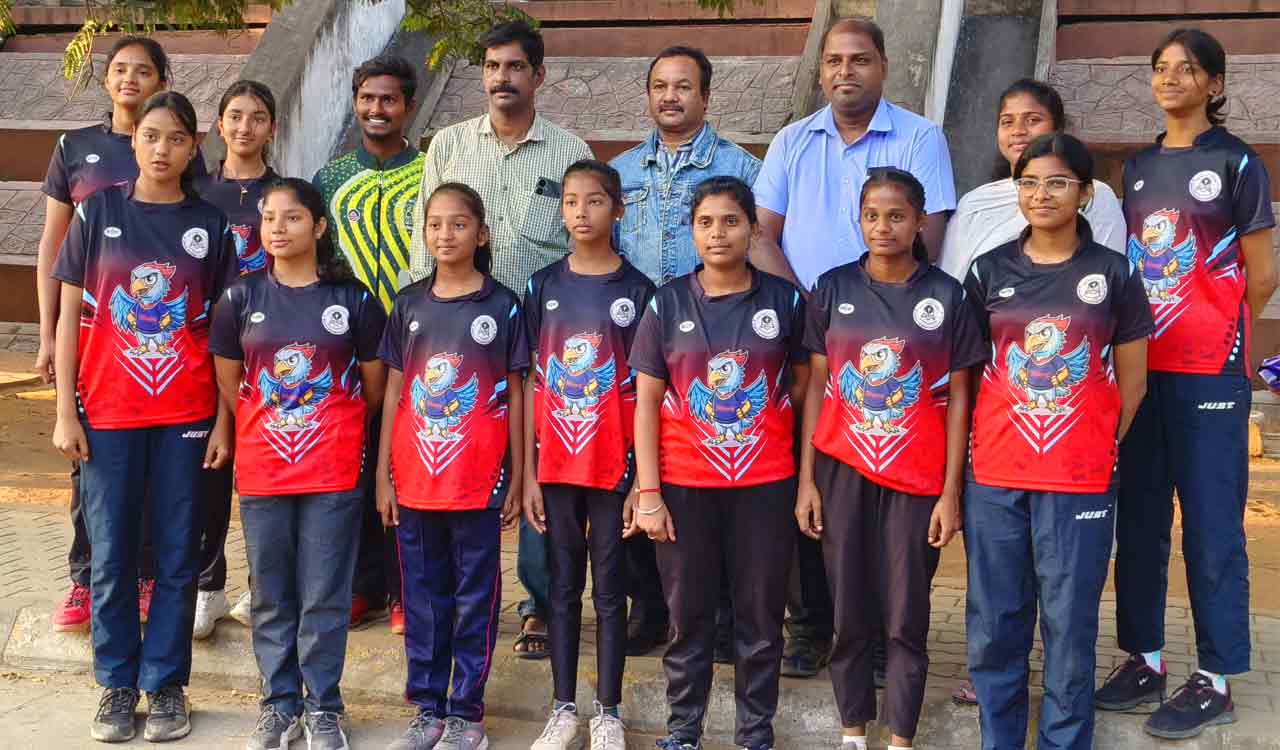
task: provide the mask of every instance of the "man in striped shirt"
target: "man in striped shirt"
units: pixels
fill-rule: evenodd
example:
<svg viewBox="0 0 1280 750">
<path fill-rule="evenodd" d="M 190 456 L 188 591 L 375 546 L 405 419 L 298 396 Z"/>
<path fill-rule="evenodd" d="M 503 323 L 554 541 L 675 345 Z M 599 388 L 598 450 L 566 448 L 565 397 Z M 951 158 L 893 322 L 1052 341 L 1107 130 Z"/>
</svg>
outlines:
<svg viewBox="0 0 1280 750">
<path fill-rule="evenodd" d="M 420 197 L 416 204 L 412 220 L 411 272 L 415 280 L 426 277 L 435 265 L 424 244 L 422 231 L 425 203 L 435 188 L 445 182 L 462 182 L 477 191 L 484 201 L 493 257 L 492 276 L 509 288 L 521 294 L 533 273 L 568 253 L 568 236 L 562 224 L 560 211 L 561 183 L 566 168 L 576 161 L 593 156 L 583 140 L 537 114 L 534 98 L 545 77 L 543 41 L 540 34 L 521 21 L 496 25 L 479 42 L 485 50 L 482 78 L 488 100 L 488 113 L 443 129 L 433 137 L 426 154 Z M 544 538 L 522 519 L 517 574 L 531 598 L 520 603 L 518 610 L 524 624 L 515 646 L 516 654 L 527 658 L 544 658 L 549 654 L 546 625 L 549 603 L 549 576 Z"/>
</svg>

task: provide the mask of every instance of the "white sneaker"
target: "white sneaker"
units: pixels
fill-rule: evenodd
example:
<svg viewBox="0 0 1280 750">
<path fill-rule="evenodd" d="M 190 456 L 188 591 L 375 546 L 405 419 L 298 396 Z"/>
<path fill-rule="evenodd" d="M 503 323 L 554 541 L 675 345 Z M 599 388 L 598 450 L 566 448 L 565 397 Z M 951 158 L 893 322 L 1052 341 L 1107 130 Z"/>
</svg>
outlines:
<svg viewBox="0 0 1280 750">
<path fill-rule="evenodd" d="M 541 735 L 532 745 L 530 750 L 581 750 L 585 740 L 574 704 L 568 704 L 552 713 Z"/>
<path fill-rule="evenodd" d="M 625 750 L 625 726 L 619 717 L 603 713 L 599 703 L 597 701 L 596 708 L 597 715 L 590 720 L 590 750 Z"/>
<path fill-rule="evenodd" d="M 239 598 L 236 603 L 231 609 L 229 613 L 230 617 L 241 624 L 246 627 L 251 627 L 251 592 L 245 591 Z"/>
<path fill-rule="evenodd" d="M 207 638 L 213 633 L 217 621 L 230 613 L 231 609 L 223 590 L 209 592 L 198 591 L 197 596 L 193 634 L 193 638 L 199 640 Z"/>
</svg>

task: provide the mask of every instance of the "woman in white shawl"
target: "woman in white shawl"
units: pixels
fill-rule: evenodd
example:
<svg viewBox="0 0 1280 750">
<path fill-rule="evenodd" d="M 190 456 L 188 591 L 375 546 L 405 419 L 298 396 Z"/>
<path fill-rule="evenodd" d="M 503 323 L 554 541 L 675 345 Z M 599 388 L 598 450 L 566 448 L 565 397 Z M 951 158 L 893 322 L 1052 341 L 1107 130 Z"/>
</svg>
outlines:
<svg viewBox="0 0 1280 750">
<path fill-rule="evenodd" d="M 996 168 L 995 179 L 970 191 L 962 197 L 948 225 L 938 265 L 951 276 L 962 281 L 972 262 L 981 255 L 1016 238 L 1028 224 L 1018 207 L 1017 193 L 1010 176 L 1012 167 L 1027 145 L 1038 136 L 1065 129 L 1065 114 L 1062 99 L 1055 89 L 1043 82 L 1032 79 L 1020 79 L 1007 88 L 1001 96 L 997 123 L 996 142 L 1001 157 Z M 1111 187 L 1095 179 L 1093 199 L 1083 212 L 1091 227 L 1096 242 L 1123 253 L 1126 234 L 1125 222 L 1120 203 Z"/>
</svg>

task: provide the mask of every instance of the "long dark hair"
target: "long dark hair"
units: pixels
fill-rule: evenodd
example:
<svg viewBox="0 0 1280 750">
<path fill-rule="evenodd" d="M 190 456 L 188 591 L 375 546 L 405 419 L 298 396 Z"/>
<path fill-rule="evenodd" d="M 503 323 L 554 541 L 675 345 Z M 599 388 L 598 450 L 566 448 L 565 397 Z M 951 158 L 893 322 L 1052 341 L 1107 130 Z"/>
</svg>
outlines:
<svg viewBox="0 0 1280 750">
<path fill-rule="evenodd" d="M 217 110 L 219 122 L 221 121 L 226 109 L 234 98 L 241 96 L 249 96 L 258 100 L 267 111 L 272 124 L 276 123 L 276 102 L 273 94 L 268 86 L 255 80 L 241 79 L 231 84 L 221 97 Z M 269 143 L 264 145 L 261 151 L 261 157 L 264 165 L 269 167 L 268 159 Z"/>
<path fill-rule="evenodd" d="M 120 52 L 129 47 L 136 46 L 141 47 L 150 59 L 157 72 L 158 77 L 162 84 L 167 85 L 170 78 L 171 72 L 167 54 L 160 43 L 149 37 L 134 35 L 126 35 L 119 38 L 112 46 L 107 54 L 105 70 L 109 69 L 114 59 Z"/>
<path fill-rule="evenodd" d="M 446 192 L 451 193 L 461 198 L 468 210 L 477 220 L 481 226 L 487 227 L 483 200 L 477 192 L 466 184 L 458 182 L 447 182 L 438 186 L 431 194 L 424 205 L 424 222 L 431 203 L 436 196 Z M 473 262 L 476 269 L 484 274 L 489 274 L 492 266 L 492 253 L 489 241 L 476 246 L 473 257 Z"/>
<path fill-rule="evenodd" d="M 327 218 L 325 201 L 319 190 L 306 180 L 291 177 L 274 179 L 265 189 L 263 195 L 264 203 L 273 193 L 285 191 L 292 193 L 298 202 L 304 206 L 317 224 Z M 355 278 L 345 259 L 337 250 L 332 239 L 333 226 L 329 228 L 316 242 L 317 275 L 322 282 L 331 283 L 346 281 Z"/>
<path fill-rule="evenodd" d="M 171 113 L 182 128 L 192 139 L 194 152 L 180 178 L 180 186 L 184 194 L 189 197 L 199 197 L 194 185 L 195 177 L 195 165 L 200 156 L 197 144 L 198 136 L 198 122 L 196 112 L 188 99 L 180 93 L 169 91 L 161 91 L 149 97 L 139 110 L 134 122 L 140 124 L 149 113 L 162 109 Z"/>
<path fill-rule="evenodd" d="M 1030 96 L 1047 111 L 1052 121 L 1053 131 L 1065 131 L 1067 120 L 1064 103 L 1059 92 L 1048 83 L 1032 78 L 1023 78 L 1015 81 L 1001 93 L 997 110 L 997 125 L 999 120 L 999 115 L 1008 99 L 1013 96 L 1020 95 Z M 992 178 L 994 180 L 1011 178 L 1011 166 L 1006 158 L 997 152 Z"/>
<path fill-rule="evenodd" d="M 611 166 L 603 162 L 593 159 L 582 159 L 571 164 L 566 170 L 563 176 L 562 182 L 567 184 L 569 177 L 575 174 L 588 174 L 594 177 L 611 200 L 614 210 L 622 204 L 622 197 L 621 178 L 619 172 Z"/>
<path fill-rule="evenodd" d="M 864 203 L 867 195 L 871 189 L 879 187 L 893 187 L 900 190 L 909 204 L 918 214 L 922 224 L 926 215 L 925 207 L 926 203 L 924 186 L 915 176 L 908 172 L 894 167 L 875 167 L 868 170 L 868 177 L 863 186 L 859 201 L 859 213 Z M 914 259 L 925 264 L 929 263 L 929 255 L 921 232 L 917 231 L 914 237 L 911 252 Z"/>
<path fill-rule="evenodd" d="M 1225 50 L 1219 41 L 1210 34 L 1198 28 L 1178 28 L 1169 33 L 1157 46 L 1151 55 L 1151 65 L 1154 70 L 1159 58 L 1168 47 L 1174 44 L 1182 46 L 1187 52 L 1205 71 L 1211 79 L 1222 75 L 1225 88 L 1227 67 Z M 1225 94 L 1216 98 L 1211 97 L 1206 105 L 1206 117 L 1212 125 L 1221 125 L 1227 120 L 1222 111 L 1226 104 Z"/>
<path fill-rule="evenodd" d="M 1080 190 L 1084 191 L 1092 187 L 1094 174 L 1094 160 L 1087 146 L 1077 138 L 1068 134 L 1058 132 L 1041 136 L 1031 142 L 1023 151 L 1013 169 L 1013 179 L 1020 178 L 1031 160 L 1047 156 L 1058 156 L 1081 183 Z M 1077 225 L 1083 227 L 1087 237 L 1092 238 L 1092 229 L 1082 209 L 1076 213 Z"/>
</svg>

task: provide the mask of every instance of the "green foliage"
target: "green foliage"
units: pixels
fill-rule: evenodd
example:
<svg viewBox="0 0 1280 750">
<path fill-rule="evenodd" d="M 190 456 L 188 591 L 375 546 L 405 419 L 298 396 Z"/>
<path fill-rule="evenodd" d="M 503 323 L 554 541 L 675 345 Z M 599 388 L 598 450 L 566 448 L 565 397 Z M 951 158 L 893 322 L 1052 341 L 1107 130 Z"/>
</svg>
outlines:
<svg viewBox="0 0 1280 750">
<path fill-rule="evenodd" d="M 12 17 L 12 0 L 0 0 L 0 37 L 12 35 L 15 33 Z"/>
<path fill-rule="evenodd" d="M 422 31 L 437 38 L 426 64 L 432 69 L 438 69 L 442 63 L 465 60 L 477 65 L 483 60 L 483 50 L 476 41 L 490 28 L 498 23 L 521 20 L 535 27 L 538 21 L 508 2 L 494 3 L 489 0 L 407 0 L 407 12 L 401 28 L 410 32 Z"/>
</svg>

